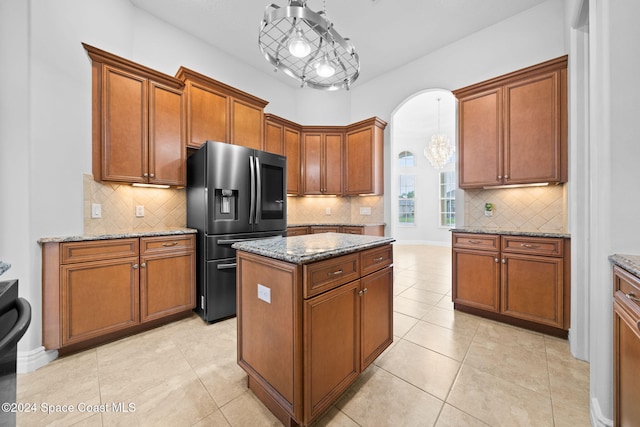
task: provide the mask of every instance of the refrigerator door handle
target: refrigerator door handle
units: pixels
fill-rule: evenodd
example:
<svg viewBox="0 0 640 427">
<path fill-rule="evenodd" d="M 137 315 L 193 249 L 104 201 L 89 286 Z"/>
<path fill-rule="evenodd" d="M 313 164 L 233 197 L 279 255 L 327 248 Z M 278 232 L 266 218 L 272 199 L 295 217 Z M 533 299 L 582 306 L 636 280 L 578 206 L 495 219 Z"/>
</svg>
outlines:
<svg viewBox="0 0 640 427">
<path fill-rule="evenodd" d="M 249 159 L 250 165 L 250 205 L 249 220 L 249 224 L 253 224 L 253 218 L 254 220 L 256 206 L 255 202 L 256 198 L 255 177 L 256 174 L 254 162 L 254 157 L 250 155 Z"/>
<path fill-rule="evenodd" d="M 261 193 L 262 195 L 261 175 L 260 160 L 256 155 L 255 159 L 257 188 L 256 195 L 256 201 L 255 224 L 258 224 L 261 214 Z"/>
</svg>

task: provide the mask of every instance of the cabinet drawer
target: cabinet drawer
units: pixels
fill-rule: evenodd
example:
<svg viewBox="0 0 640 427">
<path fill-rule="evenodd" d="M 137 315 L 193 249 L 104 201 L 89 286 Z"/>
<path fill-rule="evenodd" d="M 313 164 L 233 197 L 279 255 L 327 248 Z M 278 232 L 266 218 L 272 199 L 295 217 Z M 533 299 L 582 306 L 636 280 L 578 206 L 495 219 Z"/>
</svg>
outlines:
<svg viewBox="0 0 640 427">
<path fill-rule="evenodd" d="M 141 238 L 141 254 L 144 255 L 163 252 L 173 251 L 194 250 L 195 242 L 195 236 L 190 234 L 191 235 L 177 235 Z"/>
<path fill-rule="evenodd" d="M 459 248 L 469 248 L 485 250 L 499 250 L 499 243 L 500 237 L 499 235 L 483 234 L 455 233 L 452 236 L 453 242 L 453 246 Z"/>
<path fill-rule="evenodd" d="M 310 234 L 309 233 L 309 227 L 305 227 L 302 226 L 298 227 L 287 227 L 286 232 L 287 230 L 287 237 Z"/>
<path fill-rule="evenodd" d="M 359 254 L 355 253 L 308 264 L 303 266 L 304 284 L 304 298 L 308 298 L 334 288 L 340 285 L 347 283 L 360 277 Z"/>
<path fill-rule="evenodd" d="M 134 256 L 138 256 L 139 250 L 138 238 L 133 238 L 129 239 L 116 239 L 73 242 L 61 243 L 60 263 L 65 264 L 92 261 L 121 258 Z"/>
<path fill-rule="evenodd" d="M 530 254 L 563 257 L 563 238 L 542 238 L 532 237 L 510 236 L 502 236 L 502 251 L 504 252 Z"/>
<path fill-rule="evenodd" d="M 361 252 L 361 259 L 362 277 L 373 272 L 379 270 L 392 264 L 393 262 L 393 252 L 392 245 L 383 245 L 385 246 L 369 249 Z"/>
<path fill-rule="evenodd" d="M 640 311 L 640 303 L 631 299 L 632 298 L 640 298 L 640 279 L 623 269 L 617 266 L 613 266 L 614 278 L 614 293 L 616 297 L 620 299 L 622 304 L 628 307 L 635 307 L 639 313 Z"/>
<path fill-rule="evenodd" d="M 351 234 L 356 234 L 360 235 L 364 234 L 364 227 L 358 226 L 343 226 L 341 227 L 341 231 L 342 233 Z"/>
</svg>

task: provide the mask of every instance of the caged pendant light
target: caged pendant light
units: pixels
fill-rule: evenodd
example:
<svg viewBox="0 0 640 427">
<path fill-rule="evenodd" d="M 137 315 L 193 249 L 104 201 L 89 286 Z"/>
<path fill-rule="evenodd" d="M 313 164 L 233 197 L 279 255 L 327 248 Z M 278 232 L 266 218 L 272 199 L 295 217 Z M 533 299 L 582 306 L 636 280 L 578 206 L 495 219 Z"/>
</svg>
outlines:
<svg viewBox="0 0 640 427">
<path fill-rule="evenodd" d="M 431 140 L 424 150 L 424 154 L 431 164 L 436 170 L 440 170 L 448 163 L 455 151 L 455 147 L 450 142 L 447 136 L 440 133 L 440 102 L 441 98 L 437 98 L 438 104 L 438 129 L 436 134 L 432 135 Z"/>
<path fill-rule="evenodd" d="M 315 89 L 330 90 L 349 89 L 351 84 L 359 77 L 359 58 L 353 45 L 348 38 L 343 38 L 334 28 L 326 13 L 326 3 L 323 11 L 315 12 L 306 6 L 307 0 L 289 0 L 288 6 L 282 7 L 272 4 L 267 6 L 261 24 L 258 41 L 262 54 L 275 68 L 298 80 L 302 87 L 307 86 Z"/>
</svg>

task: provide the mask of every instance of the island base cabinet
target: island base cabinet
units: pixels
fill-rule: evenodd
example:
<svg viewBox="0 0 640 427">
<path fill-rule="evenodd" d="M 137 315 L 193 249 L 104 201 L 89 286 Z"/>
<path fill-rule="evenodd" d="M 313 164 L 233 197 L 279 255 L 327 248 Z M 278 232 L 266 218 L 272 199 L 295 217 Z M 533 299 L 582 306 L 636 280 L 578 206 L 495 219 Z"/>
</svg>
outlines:
<svg viewBox="0 0 640 427">
<path fill-rule="evenodd" d="M 357 378 L 362 371 L 393 342 L 393 273 L 391 244 L 306 264 L 295 264 L 241 251 L 237 252 L 238 312 L 238 364 L 247 372 L 249 388 L 285 426 L 308 425 L 320 417 Z M 312 289 L 319 276 L 330 277 L 332 286 L 324 286 L 316 292 L 305 293 L 304 289 Z M 354 271 L 347 270 L 345 266 L 354 266 Z"/>
</svg>

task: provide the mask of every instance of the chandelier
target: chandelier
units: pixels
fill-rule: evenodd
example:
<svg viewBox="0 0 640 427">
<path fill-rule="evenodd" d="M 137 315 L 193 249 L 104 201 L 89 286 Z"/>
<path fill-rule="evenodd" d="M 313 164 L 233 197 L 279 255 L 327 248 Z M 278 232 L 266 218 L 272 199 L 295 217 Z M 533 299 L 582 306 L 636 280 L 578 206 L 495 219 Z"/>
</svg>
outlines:
<svg viewBox="0 0 640 427">
<path fill-rule="evenodd" d="M 440 133 L 440 98 L 437 98 L 438 104 L 438 129 L 436 134 L 432 135 L 431 140 L 428 145 L 424 150 L 424 154 L 434 168 L 440 170 L 448 163 L 455 151 L 455 147 L 450 142 L 447 136 Z"/>
<path fill-rule="evenodd" d="M 299 81 L 302 87 L 307 86 L 315 89 L 328 90 L 348 89 L 359 75 L 359 58 L 353 45 L 348 38 L 343 38 L 334 28 L 326 13 L 326 3 L 323 11 L 315 12 L 306 7 L 306 0 L 289 0 L 288 6 L 282 8 L 274 4 L 267 5 L 261 25 L 258 41 L 260 49 L 265 58 L 275 67 L 275 71 L 280 70 Z"/>
</svg>

